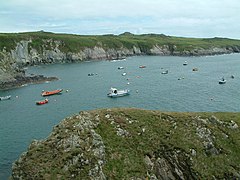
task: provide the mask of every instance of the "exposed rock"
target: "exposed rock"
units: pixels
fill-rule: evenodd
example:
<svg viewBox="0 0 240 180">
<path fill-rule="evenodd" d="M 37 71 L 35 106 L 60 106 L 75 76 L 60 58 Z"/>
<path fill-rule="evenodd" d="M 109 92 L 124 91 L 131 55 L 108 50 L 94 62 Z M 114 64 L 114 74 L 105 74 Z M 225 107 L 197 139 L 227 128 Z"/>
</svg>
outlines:
<svg viewBox="0 0 240 180">
<path fill-rule="evenodd" d="M 28 84 L 33 84 L 46 82 L 51 81 L 58 80 L 58 78 L 54 77 L 46 77 L 42 75 L 30 76 L 20 75 L 22 76 L 15 76 L 15 77 L 3 82 L 0 82 L 0 89 L 9 89 L 17 87 L 24 86 Z"/>
<path fill-rule="evenodd" d="M 167 45 L 161 46 L 155 45 L 157 46 L 154 46 L 151 50 L 150 48 L 150 52 L 154 55 L 171 55 L 171 52 L 168 46 Z"/>
<path fill-rule="evenodd" d="M 169 150 L 164 147 L 162 147 L 162 149 L 156 155 L 155 153 L 155 157 L 159 157 L 155 160 L 154 165 L 154 171 L 158 179 L 164 180 L 171 179 L 173 180 L 178 179 L 183 179 L 181 180 L 188 179 L 195 179 L 196 177 L 196 175 L 190 167 L 190 159 L 184 154 L 186 153 L 176 150 Z"/>
<path fill-rule="evenodd" d="M 237 129 L 239 127 L 236 122 L 232 121 L 231 121 L 228 126 L 230 129 Z"/>
</svg>

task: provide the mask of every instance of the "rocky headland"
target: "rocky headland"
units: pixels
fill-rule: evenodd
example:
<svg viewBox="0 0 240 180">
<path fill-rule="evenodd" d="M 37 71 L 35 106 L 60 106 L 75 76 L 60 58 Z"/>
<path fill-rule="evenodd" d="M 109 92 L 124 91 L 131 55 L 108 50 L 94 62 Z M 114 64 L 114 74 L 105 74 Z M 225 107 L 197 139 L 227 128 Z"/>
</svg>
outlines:
<svg viewBox="0 0 240 180">
<path fill-rule="evenodd" d="M 23 68 L 27 65 L 18 64 L 14 58 L 8 53 L 5 51 L 1 52 L 0 53 L 0 90 L 15 88 L 20 87 L 27 84 L 31 84 L 42 83 L 47 81 L 51 81 L 58 80 L 58 78 L 56 77 L 46 77 L 43 75 L 26 75 L 25 69 Z"/>
<path fill-rule="evenodd" d="M 153 180 L 160 179 L 240 179 L 240 131 L 239 127 L 240 123 L 240 113 L 176 113 L 134 109 L 104 109 L 102 110 L 84 111 L 63 120 L 61 123 L 54 127 L 52 133 L 45 140 L 34 140 L 30 145 L 28 149 L 12 166 L 12 174 L 11 179 L 149 179 Z"/>
<path fill-rule="evenodd" d="M 129 33 L 125 33 L 118 35 L 86 36 L 63 34 L 57 34 L 40 31 L 41 32 L 35 32 L 11 34 L 0 33 L 0 89 L 2 89 L 6 86 L 10 88 L 15 82 L 17 86 L 22 83 L 18 80 L 20 76 L 26 77 L 23 67 L 42 64 L 79 62 L 86 60 L 91 60 L 108 59 L 106 60 L 121 59 L 128 56 L 143 55 L 180 56 L 192 56 L 213 55 L 235 53 L 240 53 L 240 41 L 226 38 L 211 38 L 207 39 L 201 38 L 184 38 L 167 36 L 162 34 L 150 34 L 136 35 Z M 22 78 L 27 81 L 28 78 Z M 45 81 L 43 79 L 39 81 Z"/>
</svg>

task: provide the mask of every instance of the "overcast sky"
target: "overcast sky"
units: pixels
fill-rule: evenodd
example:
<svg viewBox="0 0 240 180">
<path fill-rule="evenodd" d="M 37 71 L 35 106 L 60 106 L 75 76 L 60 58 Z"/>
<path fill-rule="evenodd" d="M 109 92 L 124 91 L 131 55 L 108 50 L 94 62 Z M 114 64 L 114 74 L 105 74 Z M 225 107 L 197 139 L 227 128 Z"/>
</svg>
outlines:
<svg viewBox="0 0 240 180">
<path fill-rule="evenodd" d="M 240 39 L 240 0 L 119 0 L 121 1 L 113 0 L 1 0 L 0 5 L 0 32 L 16 32 L 37 31 L 41 30 L 59 33 L 88 34 L 119 34 L 128 31 L 136 34 L 151 33 L 165 34 L 167 35 L 189 37 L 224 37 Z"/>
</svg>

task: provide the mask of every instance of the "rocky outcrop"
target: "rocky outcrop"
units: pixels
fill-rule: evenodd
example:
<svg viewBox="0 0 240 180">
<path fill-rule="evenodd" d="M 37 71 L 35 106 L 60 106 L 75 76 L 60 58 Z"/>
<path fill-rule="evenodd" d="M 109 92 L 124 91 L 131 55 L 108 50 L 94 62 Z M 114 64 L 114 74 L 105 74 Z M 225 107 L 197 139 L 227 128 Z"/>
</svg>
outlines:
<svg viewBox="0 0 240 180">
<path fill-rule="evenodd" d="M 44 82 L 59 80 L 58 79 L 57 77 L 46 77 L 42 75 L 27 76 L 23 75 L 19 75 L 17 76 L 13 76 L 15 77 L 7 80 L 8 81 L 0 82 L 0 89 L 8 89 L 15 88 L 28 85 L 29 84 L 45 83 Z"/>
<path fill-rule="evenodd" d="M 22 86 L 27 84 L 40 83 L 47 81 L 52 81 L 58 79 L 55 77 L 46 77 L 42 75 L 36 75 L 26 76 L 25 74 L 25 70 L 22 68 L 24 64 L 28 62 L 29 63 L 30 61 L 27 55 L 27 51 L 25 51 L 26 47 L 26 43 L 22 43 L 25 45 L 18 45 L 17 50 L 11 53 L 5 52 L 7 51 L 0 52 L 0 89 L 8 89 Z M 16 61 L 12 58 L 17 57 Z"/>
<path fill-rule="evenodd" d="M 150 49 L 151 54 L 156 55 L 173 55 L 173 54 L 170 50 L 169 46 L 165 45 L 161 46 L 156 45 L 155 47 L 154 45 L 152 49 Z"/>
<path fill-rule="evenodd" d="M 85 112 L 81 112 L 71 117 L 66 118 L 58 125 L 53 128 L 53 131 L 47 139 L 39 141 L 34 140 L 29 147 L 27 152 L 22 154 L 20 158 L 12 165 L 12 179 L 153 179 L 151 180 L 159 179 L 163 180 L 168 179 L 236 179 L 240 178 L 239 153 L 239 140 L 240 130 L 238 126 L 240 113 L 233 113 L 225 115 L 208 113 L 165 113 L 157 111 L 152 111 L 133 109 L 107 109 Z"/>
<path fill-rule="evenodd" d="M 208 49 L 201 48 L 197 48 L 192 50 L 186 50 L 179 52 L 181 51 L 173 51 L 172 55 L 179 56 L 201 56 L 212 55 L 229 54 L 235 52 L 233 49 L 234 48 L 227 48 L 223 47 L 223 48 L 216 47 L 212 47 Z M 237 49 L 239 48 L 237 47 L 233 47 Z M 240 51 L 235 51 L 239 53 Z"/>
</svg>

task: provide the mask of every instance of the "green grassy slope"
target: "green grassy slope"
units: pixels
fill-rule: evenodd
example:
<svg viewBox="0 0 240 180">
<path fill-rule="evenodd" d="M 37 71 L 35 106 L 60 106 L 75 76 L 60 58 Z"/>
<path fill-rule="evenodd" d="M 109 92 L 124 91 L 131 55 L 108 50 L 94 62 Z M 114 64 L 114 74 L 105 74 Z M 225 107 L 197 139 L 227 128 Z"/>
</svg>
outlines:
<svg viewBox="0 0 240 180">
<path fill-rule="evenodd" d="M 232 179 L 240 177 L 240 130 L 238 126 L 240 123 L 240 113 L 178 113 L 133 109 L 110 109 L 106 110 L 99 110 L 81 113 L 70 118 L 67 118 L 54 128 L 53 133 L 45 140 L 38 143 L 33 143 L 26 154 L 16 163 L 18 167 L 13 169 L 15 176 L 21 174 L 23 178 L 39 178 L 68 179 L 72 177 L 79 179 L 90 179 L 89 172 L 95 170 L 96 177 L 101 175 L 100 171 L 109 179 L 150 179 L 151 176 L 159 179 L 173 176 L 177 179 L 182 176 L 186 179 Z"/>
<path fill-rule="evenodd" d="M 196 48 L 202 48 L 207 49 L 211 47 L 230 47 L 235 46 L 240 47 L 240 40 L 237 40 L 225 38 L 211 38 L 207 39 L 201 38 L 190 38 L 176 37 L 166 36 L 162 34 L 152 34 L 134 35 L 130 33 L 124 33 L 120 35 L 83 35 L 61 34 L 56 34 L 48 32 L 43 32 L 38 32 L 16 33 L 0 33 L 0 50 L 6 47 L 7 50 L 15 48 L 16 42 L 19 42 L 21 40 L 27 40 L 32 39 L 32 43 L 31 45 L 37 49 L 41 49 L 41 45 L 45 44 L 44 40 L 50 39 L 59 41 L 64 42 L 64 46 L 60 47 L 62 51 L 67 52 L 76 52 L 87 47 L 91 48 L 95 46 L 100 46 L 104 48 L 114 48 L 116 49 L 122 47 L 131 48 L 134 46 L 138 47 L 146 52 L 155 45 L 160 45 L 177 46 L 177 51 L 190 50 Z"/>
</svg>

